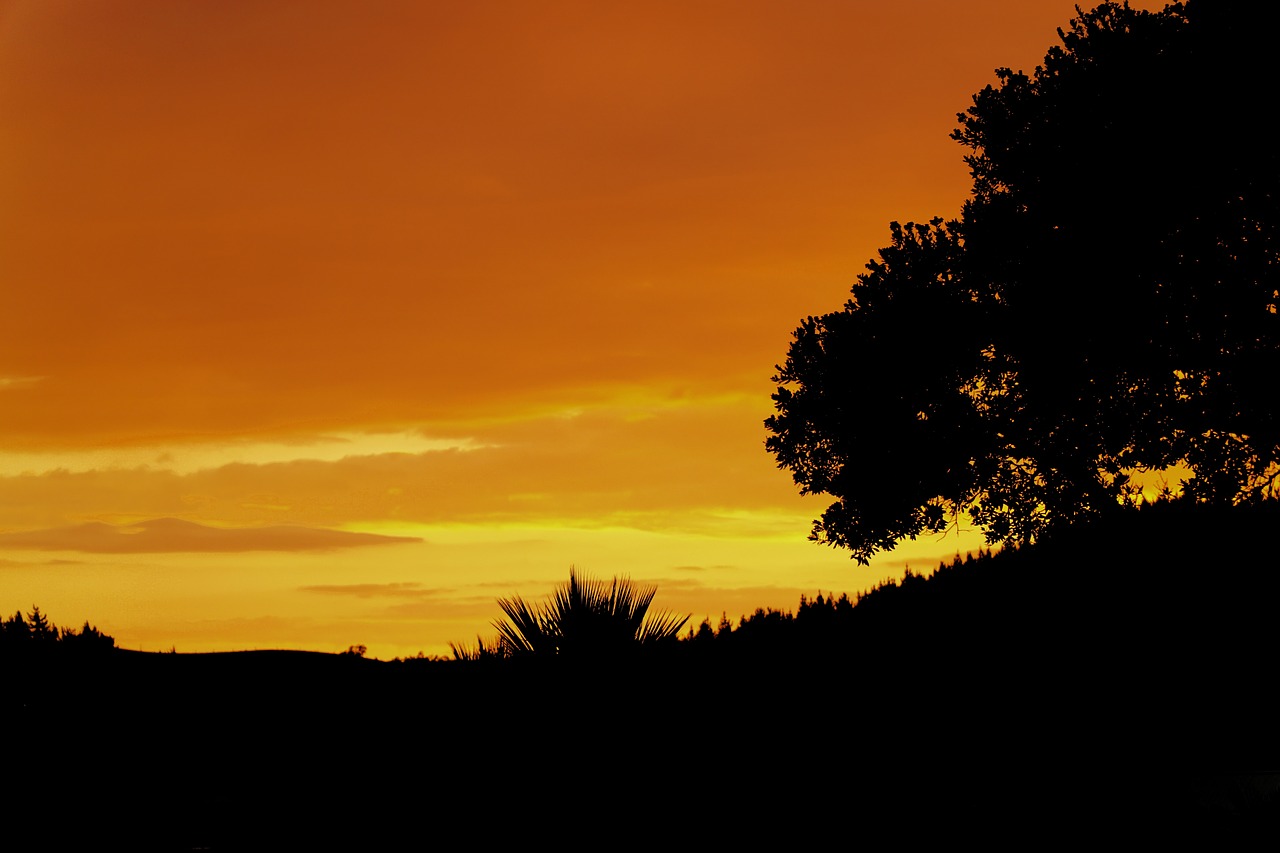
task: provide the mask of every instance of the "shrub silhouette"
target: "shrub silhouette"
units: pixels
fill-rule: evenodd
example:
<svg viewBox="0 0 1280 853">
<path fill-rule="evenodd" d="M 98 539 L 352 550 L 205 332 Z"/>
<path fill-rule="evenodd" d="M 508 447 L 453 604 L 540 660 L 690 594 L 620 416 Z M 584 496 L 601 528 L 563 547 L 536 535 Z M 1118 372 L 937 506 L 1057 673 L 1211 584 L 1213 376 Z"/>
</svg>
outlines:
<svg viewBox="0 0 1280 853">
<path fill-rule="evenodd" d="M 507 645 L 501 638 L 487 642 L 477 634 L 477 642 L 474 647 L 464 643 L 449 643 L 454 660 L 474 662 L 504 660 L 510 657 Z"/>
<path fill-rule="evenodd" d="M 609 582 L 580 575 L 571 567 L 569 581 L 554 592 L 545 604 L 532 604 L 517 596 L 497 601 L 508 619 L 495 623 L 506 654 L 510 656 L 597 656 L 621 654 L 677 639 L 678 632 L 689 619 L 664 612 L 651 613 L 649 609 L 657 588 L 653 585 L 639 586 L 626 577 L 615 577 Z"/>
</svg>

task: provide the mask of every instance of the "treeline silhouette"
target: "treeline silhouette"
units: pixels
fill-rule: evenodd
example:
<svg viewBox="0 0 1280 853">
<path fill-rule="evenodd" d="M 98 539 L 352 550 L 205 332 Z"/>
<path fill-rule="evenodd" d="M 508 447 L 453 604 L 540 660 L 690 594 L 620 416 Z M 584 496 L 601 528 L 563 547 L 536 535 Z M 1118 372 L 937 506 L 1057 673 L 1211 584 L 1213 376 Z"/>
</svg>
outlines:
<svg viewBox="0 0 1280 853">
<path fill-rule="evenodd" d="M 63 653 L 101 653 L 115 648 L 115 638 L 100 631 L 86 620 L 81 629 L 56 626 L 36 605 L 26 616 L 19 610 L 11 617 L 0 621 L 0 653 L 16 654 Z"/>
</svg>

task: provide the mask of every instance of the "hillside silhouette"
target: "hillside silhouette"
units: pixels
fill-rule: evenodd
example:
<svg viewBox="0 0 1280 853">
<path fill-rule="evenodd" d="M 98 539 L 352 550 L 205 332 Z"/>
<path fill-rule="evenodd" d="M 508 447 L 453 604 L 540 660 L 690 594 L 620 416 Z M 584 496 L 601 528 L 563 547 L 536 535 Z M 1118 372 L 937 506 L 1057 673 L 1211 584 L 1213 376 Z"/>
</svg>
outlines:
<svg viewBox="0 0 1280 853">
<path fill-rule="evenodd" d="M 451 803 L 449 811 L 534 821 L 563 796 L 599 810 L 587 823 L 610 824 L 621 803 L 645 803 L 656 825 L 705 825 L 710 793 L 675 784 L 685 774 L 713 773 L 706 783 L 742 808 L 766 808 L 776 817 L 861 797 L 861 809 L 901 809 L 905 767 L 917 784 L 945 785 L 946 797 L 928 807 L 972 807 L 965 780 L 980 767 L 1017 766 L 1026 787 L 996 781 L 1003 803 L 1056 820 L 1081 803 L 1076 774 L 1087 773 L 1092 814 L 1190 827 L 1228 827 L 1241 818 L 1273 814 L 1278 801 L 1269 775 L 1253 771 L 1272 741 L 1273 632 L 1278 593 L 1270 533 L 1280 519 L 1276 502 L 1229 510 L 1174 500 L 1143 506 L 1110 523 L 1080 526 L 1044 542 L 950 561 L 927 575 L 912 572 L 851 597 L 817 594 L 792 612 L 765 610 L 695 629 L 642 655 L 373 660 L 354 653 L 263 652 L 168 654 L 111 649 L 108 655 L 54 656 L 4 652 L 11 690 L 3 705 L 7 728 L 24 734 L 10 758 L 54 787 L 80 775 L 97 781 L 65 797 L 96 836 L 145 840 L 144 846 L 227 849 L 380 835 L 403 827 L 421 803 Z M 35 783 L 22 796 L 32 809 L 49 805 Z"/>
</svg>

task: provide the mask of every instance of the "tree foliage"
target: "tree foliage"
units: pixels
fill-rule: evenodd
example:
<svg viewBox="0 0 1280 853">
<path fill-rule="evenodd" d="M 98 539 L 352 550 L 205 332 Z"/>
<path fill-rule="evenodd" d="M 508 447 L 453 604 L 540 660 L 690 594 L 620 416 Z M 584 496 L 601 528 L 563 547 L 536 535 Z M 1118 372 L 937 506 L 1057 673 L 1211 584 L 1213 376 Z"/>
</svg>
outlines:
<svg viewBox="0 0 1280 853">
<path fill-rule="evenodd" d="M 1250 501 L 1273 491 L 1280 465 L 1280 412 L 1273 391 L 1280 364 L 1280 151 L 1266 128 L 1275 99 L 1269 42 L 1277 13 L 1271 6 L 1196 0 L 1151 13 L 1112 3 L 1079 14 L 1032 74 L 998 69 L 997 82 L 976 94 L 952 136 L 966 148 L 974 189 L 957 220 L 891 226 L 891 243 L 856 281 L 844 310 L 803 321 L 775 378 L 778 388 L 766 446 L 805 492 L 836 498 L 815 524 L 812 539 L 849 549 L 861 563 L 905 537 L 937 532 L 967 513 L 992 542 L 1029 541 L 1047 529 L 1104 513 L 1134 498 L 1133 474 L 1176 469 L 1188 475 L 1182 490 L 1195 501 L 1230 504 Z"/>
</svg>

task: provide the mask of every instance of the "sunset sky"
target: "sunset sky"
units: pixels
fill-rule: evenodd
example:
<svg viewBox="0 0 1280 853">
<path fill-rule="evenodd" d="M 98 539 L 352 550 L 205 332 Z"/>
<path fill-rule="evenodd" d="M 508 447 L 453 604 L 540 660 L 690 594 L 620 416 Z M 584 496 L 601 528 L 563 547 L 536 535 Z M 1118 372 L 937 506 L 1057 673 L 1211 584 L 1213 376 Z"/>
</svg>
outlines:
<svg viewBox="0 0 1280 853">
<path fill-rule="evenodd" d="M 962 149 L 947 134 L 997 66 L 1033 69 L 1075 12 L 1072 0 L 473 2 L 410 0 L 0 0 L 0 615 L 38 605 L 59 625 L 92 621 L 130 649 L 195 651 L 285 647 L 337 652 L 354 643 L 385 659 L 493 636 L 497 596 L 541 597 L 578 569 L 658 583 L 657 607 L 717 620 L 766 606 L 793 609 L 802 593 L 856 591 L 978 545 L 974 534 L 909 542 L 865 568 L 805 538 L 826 500 L 802 497 L 763 447 L 774 370 L 801 318 L 839 309 L 863 264 L 888 240 L 888 222 L 956 216 L 970 186 Z"/>
</svg>

